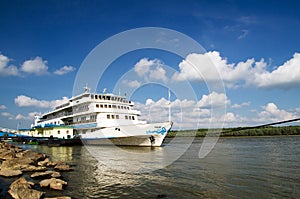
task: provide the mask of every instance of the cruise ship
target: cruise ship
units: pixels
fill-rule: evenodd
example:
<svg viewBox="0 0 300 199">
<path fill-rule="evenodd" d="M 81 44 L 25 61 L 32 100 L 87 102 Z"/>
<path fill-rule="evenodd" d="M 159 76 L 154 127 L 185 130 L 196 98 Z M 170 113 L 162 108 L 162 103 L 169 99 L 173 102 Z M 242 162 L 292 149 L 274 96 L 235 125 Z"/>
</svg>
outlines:
<svg viewBox="0 0 300 199">
<path fill-rule="evenodd" d="M 55 137 L 67 139 L 75 136 L 80 137 L 82 142 L 85 144 L 99 145 L 106 144 L 110 144 L 126 146 L 161 146 L 165 137 L 172 126 L 172 122 L 169 116 L 169 121 L 158 123 L 148 123 L 145 121 L 139 119 L 140 111 L 134 109 L 134 102 L 127 100 L 125 96 L 110 94 L 112 93 L 107 93 L 105 88 L 102 94 L 96 93 L 91 93 L 89 88 L 86 87 L 83 93 L 68 99 L 67 103 L 61 104 L 51 111 L 42 115 L 35 117 L 34 124 L 31 125 L 32 129 L 39 129 L 38 134 L 44 137 Z"/>
</svg>

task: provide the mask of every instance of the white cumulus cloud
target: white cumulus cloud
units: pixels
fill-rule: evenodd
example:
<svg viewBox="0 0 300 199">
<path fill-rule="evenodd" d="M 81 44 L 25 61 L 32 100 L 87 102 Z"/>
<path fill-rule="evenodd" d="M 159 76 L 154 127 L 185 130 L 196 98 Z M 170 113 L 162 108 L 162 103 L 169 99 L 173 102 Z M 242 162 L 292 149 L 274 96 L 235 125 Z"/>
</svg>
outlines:
<svg viewBox="0 0 300 199">
<path fill-rule="evenodd" d="M 141 83 L 139 81 L 135 80 L 132 81 L 128 80 L 123 80 L 122 83 L 128 86 L 133 88 L 137 88 L 141 86 Z"/>
<path fill-rule="evenodd" d="M 224 107 L 232 102 L 228 99 L 225 93 L 221 93 L 213 92 L 208 95 L 203 95 L 201 99 L 198 103 L 198 106 L 201 108 L 209 108 L 220 107 Z"/>
<path fill-rule="evenodd" d="M 33 121 L 35 115 L 39 115 L 42 113 L 36 112 L 31 112 L 26 115 L 18 114 L 13 118 L 16 120 L 24 120 Z"/>
<path fill-rule="evenodd" d="M 0 54 L 0 76 L 18 76 L 19 74 L 18 68 L 17 67 L 13 65 L 9 65 L 9 63 L 11 60 L 6 56 L 2 54 Z"/>
<path fill-rule="evenodd" d="M 0 105 L 0 110 L 4 110 L 8 108 L 4 105 Z"/>
<path fill-rule="evenodd" d="M 251 105 L 251 102 L 244 102 L 240 104 L 236 104 L 232 105 L 232 108 L 238 109 L 237 108 L 247 107 Z"/>
<path fill-rule="evenodd" d="M 163 68 L 163 64 L 160 60 L 156 59 L 150 60 L 147 58 L 143 58 L 136 63 L 134 67 L 134 71 L 138 74 L 138 76 L 142 77 L 146 79 L 153 80 L 158 80 L 167 81 L 168 78 L 167 78 L 165 69 Z"/>
<path fill-rule="evenodd" d="M 261 73 L 256 73 L 254 74 L 253 83 L 259 87 L 270 87 L 285 88 L 289 88 L 293 87 L 300 86 L 300 53 L 295 53 L 291 59 L 287 61 L 276 69 L 270 72 L 268 71 L 264 71 Z"/>
<path fill-rule="evenodd" d="M 72 66 L 64 66 L 59 69 L 55 71 L 54 70 L 54 74 L 59 75 L 63 75 L 74 71 L 76 69 Z"/>
<path fill-rule="evenodd" d="M 134 69 L 136 73 L 140 76 L 142 76 L 149 72 L 151 66 L 152 66 L 157 64 L 158 60 L 149 60 L 148 58 L 144 58 L 142 59 L 135 64 Z"/>
<path fill-rule="evenodd" d="M 208 95 L 204 95 L 201 100 L 198 101 L 185 99 L 177 99 L 171 102 L 171 117 L 174 124 L 174 129 L 195 129 L 199 127 L 208 127 L 211 122 L 214 122 L 217 126 L 222 127 L 225 115 L 218 115 L 214 114 L 215 118 L 212 118 L 212 110 L 213 106 L 224 106 L 224 103 L 230 103 L 225 94 L 214 92 Z M 144 104 L 140 103 L 136 103 L 136 108 L 140 110 L 142 114 L 140 118 L 149 122 L 159 122 L 168 120 L 168 109 L 169 103 L 167 99 L 163 98 L 156 101 L 152 99 L 147 99 Z M 230 119 L 234 118 L 234 115 L 231 115 Z M 230 115 L 226 116 L 229 117 Z"/>
<path fill-rule="evenodd" d="M 213 95 L 217 96 L 215 101 L 216 105 L 225 103 L 230 104 L 230 100 L 222 93 L 212 93 L 204 96 L 199 101 L 183 99 L 184 100 L 177 99 L 171 102 L 171 112 L 172 120 L 174 123 L 173 129 L 190 129 L 214 127 L 218 128 L 227 127 L 252 126 L 260 125 L 275 122 L 292 119 L 299 117 L 300 111 L 300 107 L 293 112 L 292 112 L 278 108 L 276 104 L 271 102 L 262 107 L 261 111 L 256 111 L 254 115 L 245 116 L 234 112 L 223 112 L 220 114 L 212 114 L 213 112 L 209 98 Z M 162 98 L 156 101 L 152 99 L 148 99 L 143 103 L 136 103 L 136 108 L 141 111 L 141 115 L 140 119 L 146 120 L 149 122 L 160 122 L 168 120 L 168 100 Z M 240 106 L 247 106 L 251 104 L 247 102 L 239 105 Z"/>
<path fill-rule="evenodd" d="M 1 115 L 10 119 L 13 119 L 14 116 L 10 113 L 6 112 L 2 112 Z"/>
<path fill-rule="evenodd" d="M 50 101 L 44 100 L 40 100 L 26 96 L 22 95 L 18 96 L 14 99 L 16 105 L 20 107 L 29 107 L 46 108 L 53 108 L 63 103 L 65 103 L 69 100 L 68 99 L 67 97 L 63 97 L 63 99 L 59 100 L 54 100 Z"/>
<path fill-rule="evenodd" d="M 263 107 L 264 110 L 262 112 L 258 113 L 259 121 L 267 122 L 276 122 L 280 121 L 293 119 L 297 117 L 296 116 L 295 113 L 292 113 L 285 110 L 279 109 L 275 103 L 271 102 L 264 106 Z"/>
<path fill-rule="evenodd" d="M 267 68 L 267 63 L 262 59 L 257 61 L 253 58 L 235 63 L 228 63 L 228 60 L 220 55 L 218 51 L 213 51 L 202 54 L 189 54 L 179 65 L 179 71 L 172 76 L 172 79 L 176 81 L 190 80 L 197 81 L 216 81 L 221 79 L 228 88 L 233 88 L 241 86 L 253 86 L 261 88 L 290 88 L 299 87 L 300 83 L 300 53 L 295 53 L 292 58 L 276 69 L 270 72 Z"/>
<path fill-rule="evenodd" d="M 33 59 L 25 61 L 22 65 L 20 69 L 22 71 L 26 73 L 38 75 L 41 75 L 48 74 L 48 70 L 47 61 L 44 60 L 40 57 L 38 56 Z"/>
</svg>

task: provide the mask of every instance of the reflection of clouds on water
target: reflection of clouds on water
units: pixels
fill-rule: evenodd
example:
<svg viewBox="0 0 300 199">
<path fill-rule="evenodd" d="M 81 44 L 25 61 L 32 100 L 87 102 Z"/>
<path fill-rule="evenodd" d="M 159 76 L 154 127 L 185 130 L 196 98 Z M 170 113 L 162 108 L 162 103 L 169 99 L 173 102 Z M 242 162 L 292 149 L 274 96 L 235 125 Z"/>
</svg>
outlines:
<svg viewBox="0 0 300 199">
<path fill-rule="evenodd" d="M 159 169 L 161 169 L 171 164 L 181 156 L 183 151 L 187 150 L 187 143 L 190 143 L 193 137 L 188 138 L 184 139 L 173 138 L 166 146 L 160 147 L 120 147 L 112 145 L 106 146 L 99 146 L 85 145 L 86 148 L 92 156 L 107 167 L 113 170 L 130 173 L 145 173 L 153 171 Z"/>
<path fill-rule="evenodd" d="M 103 146 L 86 146 L 89 151 L 99 162 L 103 164 L 107 167 L 111 169 L 116 170 L 123 172 L 146 172 L 154 169 L 158 169 L 163 167 L 164 155 L 164 148 L 158 147 L 153 148 L 147 147 L 125 147 Z"/>
</svg>

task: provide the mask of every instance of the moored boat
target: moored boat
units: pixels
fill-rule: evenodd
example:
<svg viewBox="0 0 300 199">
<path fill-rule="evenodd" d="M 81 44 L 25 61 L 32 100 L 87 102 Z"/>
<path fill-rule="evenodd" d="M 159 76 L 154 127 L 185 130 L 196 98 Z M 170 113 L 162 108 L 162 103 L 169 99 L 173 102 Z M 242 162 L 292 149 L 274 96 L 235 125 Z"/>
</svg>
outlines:
<svg viewBox="0 0 300 199">
<path fill-rule="evenodd" d="M 84 93 L 73 97 L 64 103 L 58 106 L 53 110 L 40 116 L 36 116 L 30 132 L 28 130 L 26 134 L 35 137 L 51 137 L 62 139 L 72 139 L 79 136 L 84 144 L 108 144 L 132 146 L 161 146 L 166 135 L 171 128 L 173 123 L 170 121 L 157 123 L 148 123 L 145 121 L 139 119 L 140 111 L 134 109 L 134 102 L 127 100 L 125 96 L 115 95 L 110 93 L 106 93 L 106 88 L 101 94 L 95 93 L 90 93 L 90 89 L 86 87 Z"/>
</svg>

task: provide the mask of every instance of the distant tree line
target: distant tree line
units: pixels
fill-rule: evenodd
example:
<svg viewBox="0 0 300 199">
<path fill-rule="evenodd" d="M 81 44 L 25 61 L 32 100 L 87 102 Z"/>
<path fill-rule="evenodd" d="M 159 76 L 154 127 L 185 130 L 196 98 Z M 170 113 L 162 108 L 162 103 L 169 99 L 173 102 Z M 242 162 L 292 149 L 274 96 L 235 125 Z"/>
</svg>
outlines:
<svg viewBox="0 0 300 199">
<path fill-rule="evenodd" d="M 238 127 L 234 128 L 214 129 L 204 129 L 192 130 L 170 131 L 167 136 L 168 137 L 183 136 L 191 136 L 202 137 L 206 136 L 207 132 L 214 133 L 218 135 L 220 134 L 221 137 L 240 136 L 264 136 L 295 135 L 300 135 L 300 126 L 276 126 L 278 127 L 270 126 L 267 126 L 263 127 L 256 128 L 250 127 Z"/>
</svg>

